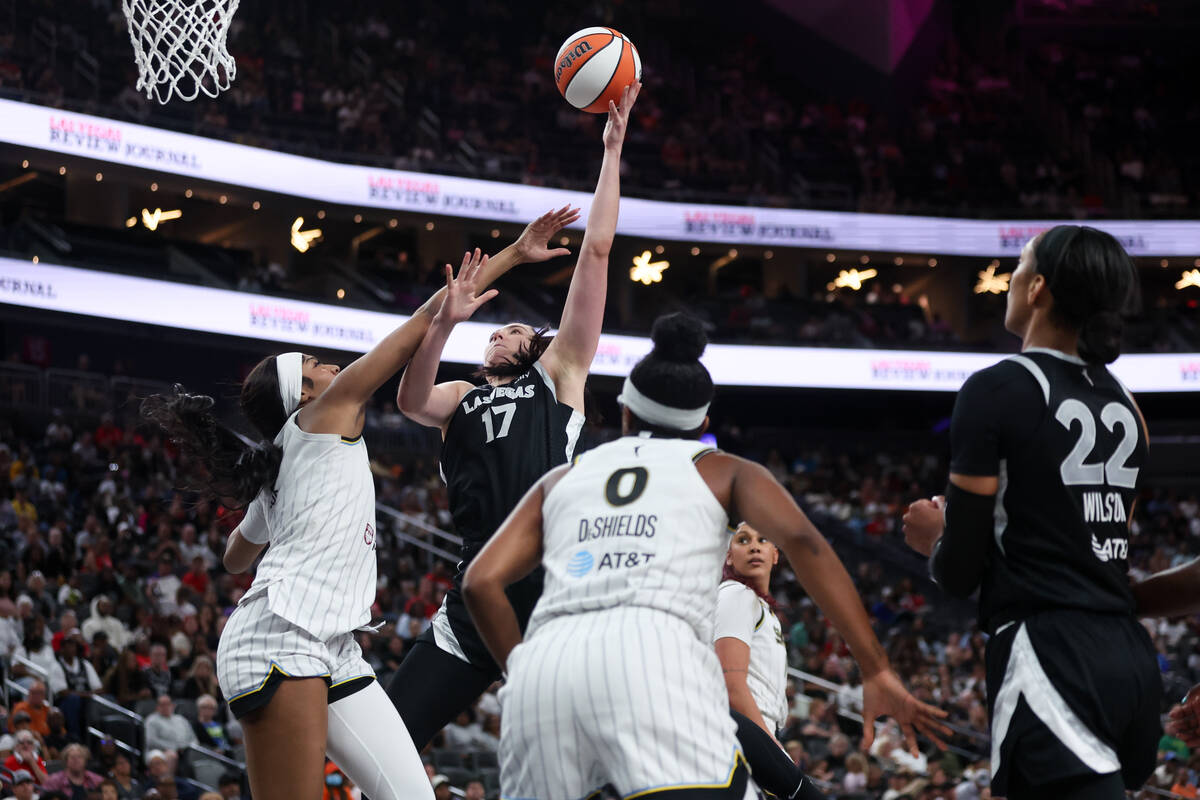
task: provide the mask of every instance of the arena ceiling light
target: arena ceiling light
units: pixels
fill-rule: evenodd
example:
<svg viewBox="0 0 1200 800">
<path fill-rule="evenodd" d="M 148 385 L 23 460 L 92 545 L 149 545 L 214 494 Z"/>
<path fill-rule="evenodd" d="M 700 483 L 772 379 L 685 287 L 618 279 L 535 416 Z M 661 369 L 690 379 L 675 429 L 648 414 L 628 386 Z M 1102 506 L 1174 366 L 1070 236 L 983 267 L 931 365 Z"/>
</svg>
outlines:
<svg viewBox="0 0 1200 800">
<path fill-rule="evenodd" d="M 975 294 L 987 293 L 1000 294 L 1008 291 L 1011 273 L 996 273 L 997 262 L 992 262 L 987 269 L 978 273 L 978 281 L 974 289 Z"/>
<path fill-rule="evenodd" d="M 1191 286 L 1200 288 L 1200 269 L 1191 269 L 1183 272 L 1180 280 L 1175 283 L 1175 287 L 1178 291 Z"/>
<path fill-rule="evenodd" d="M 640 255 L 633 258 L 634 267 L 630 271 L 631 280 L 647 285 L 654 283 L 661 282 L 663 271 L 669 267 L 669 262 L 666 260 L 651 262 L 651 253 L 648 249 Z"/>
<path fill-rule="evenodd" d="M 840 288 L 848 288 L 856 291 L 861 290 L 863 282 L 868 280 L 877 276 L 877 271 L 873 268 L 861 271 L 856 268 L 848 270 L 841 270 L 833 282 L 828 285 L 829 290 Z"/>
<path fill-rule="evenodd" d="M 291 233 L 290 240 L 293 247 L 298 251 L 302 253 L 307 252 L 314 242 L 321 240 L 323 234 L 321 229 L 300 230 L 304 223 L 303 217 L 297 217 L 294 221 L 290 229 Z"/>
<path fill-rule="evenodd" d="M 143 207 L 141 214 L 142 221 L 144 225 L 148 230 L 155 231 L 162 222 L 171 221 L 181 218 L 182 213 L 179 209 L 165 211 L 158 207 L 152 212 Z M 127 227 L 133 227 L 128 225 L 128 220 Z"/>
</svg>

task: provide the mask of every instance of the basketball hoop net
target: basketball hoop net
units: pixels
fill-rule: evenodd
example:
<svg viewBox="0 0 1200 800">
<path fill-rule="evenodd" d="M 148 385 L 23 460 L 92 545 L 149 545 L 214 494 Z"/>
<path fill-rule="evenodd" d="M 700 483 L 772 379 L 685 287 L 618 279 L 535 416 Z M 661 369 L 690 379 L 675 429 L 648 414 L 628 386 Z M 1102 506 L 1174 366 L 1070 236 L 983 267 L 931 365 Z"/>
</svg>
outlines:
<svg viewBox="0 0 1200 800">
<path fill-rule="evenodd" d="M 213 98 L 230 86 L 236 75 L 236 64 L 226 47 L 226 36 L 240 0 L 121 0 L 140 76 L 135 88 L 164 105 L 174 96 L 186 101 L 194 100 L 201 92 Z"/>
</svg>

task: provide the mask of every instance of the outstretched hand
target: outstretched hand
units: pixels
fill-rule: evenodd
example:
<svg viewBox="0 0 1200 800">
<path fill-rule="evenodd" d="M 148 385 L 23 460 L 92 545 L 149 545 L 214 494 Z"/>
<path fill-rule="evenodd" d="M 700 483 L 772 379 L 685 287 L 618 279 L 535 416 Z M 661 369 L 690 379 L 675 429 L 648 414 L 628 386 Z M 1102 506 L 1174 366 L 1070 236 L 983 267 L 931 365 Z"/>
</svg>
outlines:
<svg viewBox="0 0 1200 800">
<path fill-rule="evenodd" d="M 549 243 L 561 230 L 577 221 L 580 217 L 580 209 L 568 206 L 547 212 L 528 224 L 515 243 L 521 263 L 533 263 L 545 261 L 558 256 L 569 255 L 570 251 L 566 247 L 550 248 Z"/>
<path fill-rule="evenodd" d="M 608 118 L 603 135 L 603 141 L 606 148 L 620 148 L 626 134 L 628 121 L 630 112 L 640 92 L 641 86 L 640 81 L 624 87 L 619 104 L 609 101 L 608 112 Z"/>
<path fill-rule="evenodd" d="M 446 296 L 434 320 L 453 325 L 468 320 L 478 308 L 498 295 L 498 290 L 492 289 L 478 296 L 475 294 L 481 269 L 488 262 L 488 257 L 477 248 L 472 252 L 466 252 L 456 278 L 451 264 L 445 264 L 446 280 Z"/>
<path fill-rule="evenodd" d="M 1200 684 L 1190 690 L 1182 702 L 1171 709 L 1165 729 L 1166 733 L 1181 740 L 1189 747 L 1194 748 L 1200 746 Z"/>
<path fill-rule="evenodd" d="M 916 739 L 916 731 L 930 738 L 940 749 L 947 749 L 941 736 L 949 737 L 952 731 L 939 721 L 947 716 L 947 712 L 919 701 L 909 693 L 895 673 L 888 668 L 863 682 L 863 727 L 862 750 L 868 750 L 874 740 L 876 718 L 883 716 L 891 716 L 899 725 L 908 751 L 915 757 L 919 752 Z"/>
</svg>

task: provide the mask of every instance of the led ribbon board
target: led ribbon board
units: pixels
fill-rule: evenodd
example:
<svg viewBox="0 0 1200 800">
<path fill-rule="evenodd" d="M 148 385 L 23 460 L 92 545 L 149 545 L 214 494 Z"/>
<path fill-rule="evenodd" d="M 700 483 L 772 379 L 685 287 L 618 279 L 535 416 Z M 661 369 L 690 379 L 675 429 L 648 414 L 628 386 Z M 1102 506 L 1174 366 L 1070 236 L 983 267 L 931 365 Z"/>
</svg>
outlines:
<svg viewBox="0 0 1200 800">
<path fill-rule="evenodd" d="M 122 275 L 0 258 L 0 303 L 286 344 L 288 348 L 365 352 L 405 320 L 405 316 Z M 1002 355 L 990 354 L 712 344 L 703 358 L 718 385 L 802 388 L 956 391 L 970 374 L 997 361 Z M 1187 354 L 1132 354 L 1121 357 L 1111 368 L 1133 392 L 1200 392 L 1200 353 Z M 649 338 L 603 334 L 590 372 L 597 375 L 624 376 L 651 348 Z M 493 325 L 469 322 L 457 325 L 444 350 L 445 361 L 478 365 Z"/>
<path fill-rule="evenodd" d="M 568 204 L 581 207 L 584 215 L 574 227 L 583 229 L 592 197 L 589 193 L 336 163 L 8 100 L 0 100 L 0 142 L 198 179 L 354 207 L 501 221 L 523 225 L 548 210 Z M 1056 223 L 1052 221 L 990 221 L 681 203 L 624 198 L 617 233 L 647 239 L 894 253 L 991 257 L 1017 256 L 1026 240 Z M 1131 254 L 1141 256 L 1192 256 L 1200 254 L 1200 221 L 1106 221 L 1091 222 L 1116 236 Z"/>
</svg>

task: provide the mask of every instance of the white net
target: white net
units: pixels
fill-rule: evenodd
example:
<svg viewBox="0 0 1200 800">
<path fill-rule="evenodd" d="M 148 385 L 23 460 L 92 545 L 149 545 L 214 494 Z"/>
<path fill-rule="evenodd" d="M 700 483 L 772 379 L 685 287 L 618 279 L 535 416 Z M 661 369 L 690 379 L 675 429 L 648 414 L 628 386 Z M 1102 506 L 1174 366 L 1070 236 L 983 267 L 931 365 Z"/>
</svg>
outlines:
<svg viewBox="0 0 1200 800">
<path fill-rule="evenodd" d="M 121 0 L 139 72 L 137 89 L 164 104 L 174 96 L 187 101 L 194 100 L 201 92 L 213 98 L 230 86 L 236 75 L 236 64 L 226 47 L 226 37 L 240 0 Z"/>
</svg>

